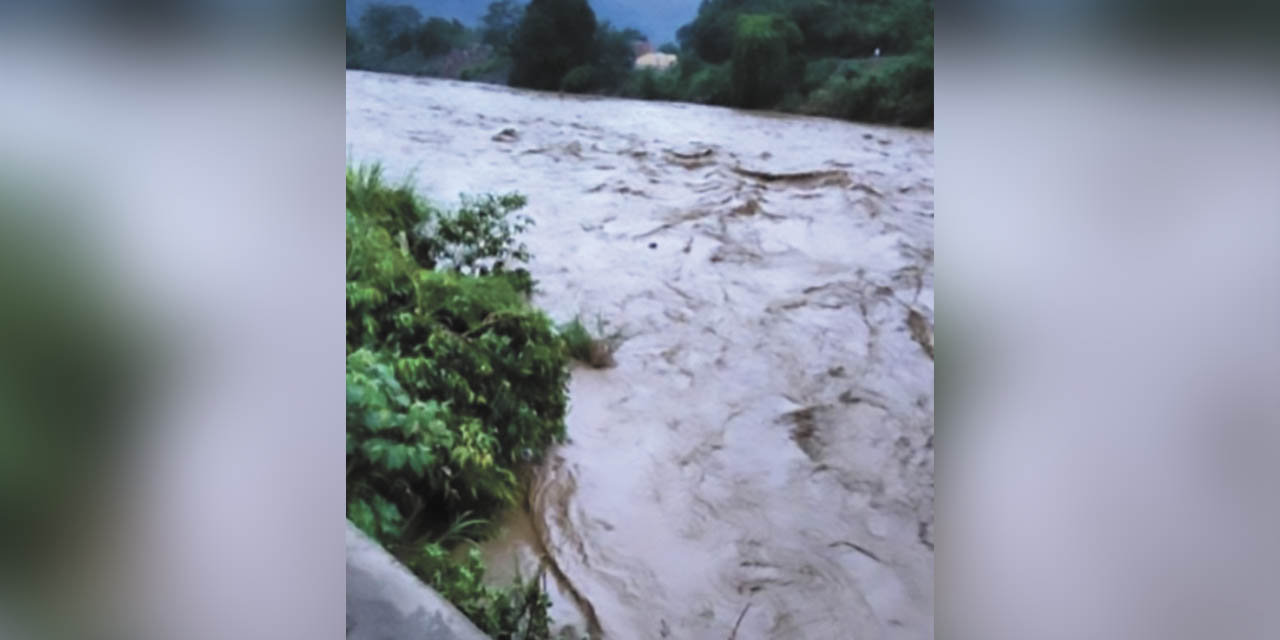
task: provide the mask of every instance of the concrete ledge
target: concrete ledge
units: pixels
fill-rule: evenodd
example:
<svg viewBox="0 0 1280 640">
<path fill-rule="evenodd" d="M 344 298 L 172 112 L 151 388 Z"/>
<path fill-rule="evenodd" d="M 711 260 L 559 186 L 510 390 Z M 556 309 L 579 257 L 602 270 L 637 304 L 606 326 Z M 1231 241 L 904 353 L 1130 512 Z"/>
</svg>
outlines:
<svg viewBox="0 0 1280 640">
<path fill-rule="evenodd" d="M 348 640 L 487 640 L 489 639 L 452 605 L 432 589 L 424 584 L 380 546 L 348 522 L 346 549 L 346 604 Z"/>
</svg>

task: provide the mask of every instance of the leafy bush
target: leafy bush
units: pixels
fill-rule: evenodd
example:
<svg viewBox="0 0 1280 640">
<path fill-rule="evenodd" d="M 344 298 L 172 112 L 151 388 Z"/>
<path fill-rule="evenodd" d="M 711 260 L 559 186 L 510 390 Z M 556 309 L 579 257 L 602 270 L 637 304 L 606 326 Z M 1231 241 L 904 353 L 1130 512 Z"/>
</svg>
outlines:
<svg viewBox="0 0 1280 640">
<path fill-rule="evenodd" d="M 590 361 L 592 344 L 595 340 L 591 334 L 578 317 L 560 327 L 559 332 L 565 342 L 569 355 L 574 359 L 585 362 Z"/>
<path fill-rule="evenodd" d="M 403 244 L 409 255 L 424 269 L 451 269 L 466 275 L 498 275 L 507 279 L 520 292 L 530 294 L 533 283 L 527 271 L 518 265 L 529 260 L 528 248 L 515 238 L 534 222 L 525 215 L 511 215 L 526 204 L 526 199 L 518 194 L 464 196 L 460 207 L 454 211 L 443 211 L 431 207 L 420 199 L 408 184 L 393 186 L 385 184 L 380 167 L 374 166 L 347 170 L 348 231 L 348 280 L 352 263 L 352 225 L 360 233 L 377 235 L 383 230 Z M 354 250 L 379 251 L 381 247 L 356 244 Z M 352 218 L 352 210 L 369 221 L 364 225 Z"/>
<path fill-rule="evenodd" d="M 849 66 L 847 61 L 840 58 L 829 57 L 812 60 L 805 64 L 798 87 L 799 91 L 807 95 L 819 89 L 833 77 L 845 75 L 845 70 Z"/>
<path fill-rule="evenodd" d="M 650 100 L 667 100 L 674 99 L 678 94 L 676 83 L 678 76 L 670 71 L 662 71 L 650 68 L 636 70 L 629 78 L 622 91 L 624 96 Z"/>
<path fill-rule="evenodd" d="M 467 197 L 456 211 L 441 210 L 418 198 L 409 185 L 388 186 L 377 166 L 347 170 L 347 518 L 400 557 L 494 637 L 546 637 L 546 598 L 528 584 L 501 591 L 481 585 L 483 570 L 476 556 L 456 565 L 445 554 L 446 546 L 476 530 L 479 524 L 516 500 L 519 490 L 516 469 L 564 437 L 568 354 L 550 319 L 527 303 L 528 274 L 516 266 L 528 260 L 527 250 L 514 239 L 531 221 L 511 214 L 525 204 L 519 195 Z"/>
<path fill-rule="evenodd" d="M 562 91 L 573 93 L 584 93 L 592 89 L 595 83 L 595 76 L 596 72 L 595 68 L 590 65 L 581 65 L 569 71 L 564 77 L 561 82 L 560 87 Z"/>
<path fill-rule="evenodd" d="M 567 352 L 571 358 L 594 368 L 609 368 L 615 365 L 613 355 L 620 343 L 625 339 L 621 331 L 606 332 L 606 324 L 602 318 L 597 317 L 595 332 L 588 330 L 579 317 L 575 317 L 573 320 L 560 326 L 558 331 L 566 346 Z"/>
<path fill-rule="evenodd" d="M 890 93 L 894 99 L 893 107 L 894 119 L 897 123 L 912 126 L 932 126 L 934 118 L 934 62 L 933 37 L 929 35 L 921 39 L 914 50 L 900 64 L 893 68 L 890 77 Z"/>
<path fill-rule="evenodd" d="M 424 56 L 429 57 L 443 54 L 463 44 L 468 35 L 466 27 L 456 20 L 447 20 L 437 17 L 431 17 L 413 34 L 414 46 Z"/>
<path fill-rule="evenodd" d="M 479 63 L 462 69 L 459 75 L 460 80 L 500 84 L 507 84 L 510 71 L 513 61 L 509 57 L 499 55 L 489 58 Z"/>
<path fill-rule="evenodd" d="M 428 583 L 436 586 L 437 591 L 452 603 L 482 630 L 493 638 L 501 640 L 518 638 L 525 639 L 550 638 L 549 598 L 539 585 L 538 576 L 526 580 L 519 580 L 509 588 L 504 589 L 488 586 L 484 583 L 485 567 L 477 549 L 471 548 L 461 561 L 457 560 L 440 544 L 430 544 L 408 562 L 409 566 Z"/>
<path fill-rule="evenodd" d="M 706 65 L 696 72 L 690 77 L 686 95 L 687 99 L 705 104 L 726 105 L 732 104 L 732 88 L 728 63 L 718 65 Z"/>
<path fill-rule="evenodd" d="M 911 55 L 877 60 L 872 63 L 845 64 L 840 72 L 830 76 L 822 86 L 813 92 L 801 110 L 813 113 L 866 122 L 883 122 L 913 126 L 931 126 L 933 121 L 933 79 L 932 38 L 926 38 Z"/>
</svg>

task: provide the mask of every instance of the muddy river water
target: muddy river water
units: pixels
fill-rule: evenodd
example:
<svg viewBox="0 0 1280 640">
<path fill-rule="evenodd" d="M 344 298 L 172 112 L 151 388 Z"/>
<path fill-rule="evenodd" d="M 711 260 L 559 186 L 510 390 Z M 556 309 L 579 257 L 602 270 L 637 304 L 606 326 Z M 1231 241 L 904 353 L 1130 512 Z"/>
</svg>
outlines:
<svg viewBox="0 0 1280 640">
<path fill-rule="evenodd" d="M 933 617 L 933 135 L 925 132 L 691 105 L 532 93 L 486 85 L 347 72 L 347 137 L 351 162 L 381 161 L 393 177 L 410 175 L 425 195 L 449 203 L 462 193 L 518 191 L 527 195 L 537 304 L 561 321 L 577 316 L 621 335 L 614 368 L 573 370 L 567 443 L 552 450 L 533 478 L 527 506 L 508 515 L 503 534 L 485 546 L 495 579 L 534 572 L 544 562 L 556 620 L 579 634 L 612 639 L 691 638 L 931 639 Z"/>
</svg>

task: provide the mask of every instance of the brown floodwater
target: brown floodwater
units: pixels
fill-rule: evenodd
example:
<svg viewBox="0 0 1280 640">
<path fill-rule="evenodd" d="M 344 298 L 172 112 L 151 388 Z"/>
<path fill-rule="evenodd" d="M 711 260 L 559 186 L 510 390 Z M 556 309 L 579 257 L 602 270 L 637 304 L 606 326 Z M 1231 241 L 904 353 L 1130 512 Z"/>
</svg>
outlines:
<svg viewBox="0 0 1280 640">
<path fill-rule="evenodd" d="M 347 72 L 347 135 L 351 162 L 381 161 L 393 177 L 409 174 L 427 196 L 449 203 L 462 193 L 520 191 L 536 224 L 527 234 L 538 289 L 534 301 L 561 322 L 577 315 L 622 335 L 612 368 L 573 370 L 567 443 L 554 449 L 533 473 L 528 504 L 506 516 L 500 536 L 484 546 L 495 580 L 544 572 L 557 621 L 580 634 L 612 639 L 707 638 L 933 638 L 933 134 L 927 132 L 692 105 L 545 94 L 480 84 Z"/>
</svg>

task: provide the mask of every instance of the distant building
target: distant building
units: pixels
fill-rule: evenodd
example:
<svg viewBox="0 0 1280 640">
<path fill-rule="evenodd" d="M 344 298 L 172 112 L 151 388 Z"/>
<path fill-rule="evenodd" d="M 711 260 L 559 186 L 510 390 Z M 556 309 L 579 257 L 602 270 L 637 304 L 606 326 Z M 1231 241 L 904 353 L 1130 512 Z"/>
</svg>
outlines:
<svg viewBox="0 0 1280 640">
<path fill-rule="evenodd" d="M 676 64 L 678 60 L 678 55 L 659 52 L 648 52 L 638 57 L 635 62 L 636 69 L 645 68 L 650 68 L 660 70 L 664 70 Z"/>
</svg>

